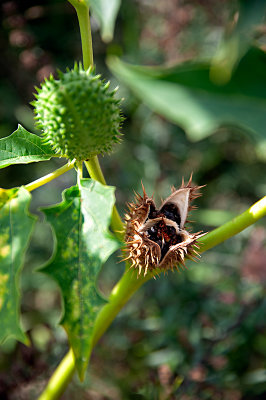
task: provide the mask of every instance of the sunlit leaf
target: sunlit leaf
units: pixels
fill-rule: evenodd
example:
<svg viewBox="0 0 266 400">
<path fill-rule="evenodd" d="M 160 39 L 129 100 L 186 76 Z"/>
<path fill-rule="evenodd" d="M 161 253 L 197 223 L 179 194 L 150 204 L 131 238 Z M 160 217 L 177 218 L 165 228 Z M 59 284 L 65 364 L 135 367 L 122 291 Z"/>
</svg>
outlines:
<svg viewBox="0 0 266 400">
<path fill-rule="evenodd" d="M 121 0 L 85 0 L 87 4 L 91 7 L 93 13 L 99 21 L 101 29 L 101 34 L 103 41 L 108 42 L 112 40 L 114 31 L 115 21 L 121 4 Z"/>
<path fill-rule="evenodd" d="M 91 351 L 91 334 L 97 314 L 105 301 L 98 292 L 96 285 L 96 279 L 102 265 L 112 253 L 120 246 L 108 230 L 114 203 L 114 188 L 105 186 L 88 178 L 80 181 L 80 188 L 75 186 L 66 190 L 63 195 L 63 201 L 59 204 L 43 210 L 47 219 L 52 225 L 57 244 L 52 259 L 42 270 L 56 280 L 61 289 L 64 303 L 64 312 L 61 322 L 67 332 L 70 344 L 75 354 L 77 368 L 81 378 L 83 377 Z"/>
<path fill-rule="evenodd" d="M 266 7 L 266 0 L 241 0 L 239 3 L 239 8 L 238 12 L 234 17 L 236 20 L 233 30 L 230 31 L 230 33 L 226 32 L 222 41 L 221 42 L 216 55 L 214 56 L 210 72 L 211 79 L 218 84 L 225 84 L 231 79 L 233 70 L 234 70 L 240 60 L 248 50 L 252 41 L 254 38 L 256 30 L 260 24 L 262 24 L 265 17 Z"/>
<path fill-rule="evenodd" d="M 243 382 L 247 385 L 252 385 L 265 384 L 266 380 L 266 369 L 260 368 L 262 369 L 257 369 L 244 375 Z"/>
<path fill-rule="evenodd" d="M 49 160 L 50 159 L 57 156 L 51 147 L 51 146 L 45 143 L 42 138 L 25 130 L 20 124 L 17 130 L 7 137 L 0 139 L 0 168 L 3 168 L 13 164 L 27 164 L 33 162 Z"/>
<path fill-rule="evenodd" d="M 1 323 L 0 336 L 0 342 L 8 338 L 12 337 L 24 343 L 27 343 L 27 339 L 20 325 L 20 299 L 19 278 L 23 264 L 25 254 L 34 224 L 35 218 L 28 213 L 28 208 L 31 198 L 29 192 L 23 188 L 18 189 L 12 189 L 8 190 L 0 189 L 0 319 Z"/>
<path fill-rule="evenodd" d="M 115 58 L 109 59 L 109 66 L 116 77 L 132 89 L 135 94 L 152 109 L 166 118 L 182 127 L 186 132 L 189 138 L 194 141 L 202 139 L 212 134 L 219 128 L 225 126 L 235 126 L 258 135 L 265 137 L 266 115 L 266 53 L 256 48 L 252 48 L 241 61 L 230 82 L 223 86 L 216 85 L 209 80 L 210 67 L 209 63 L 198 62 L 181 64 L 169 69 L 136 66 L 127 64 Z"/>
</svg>

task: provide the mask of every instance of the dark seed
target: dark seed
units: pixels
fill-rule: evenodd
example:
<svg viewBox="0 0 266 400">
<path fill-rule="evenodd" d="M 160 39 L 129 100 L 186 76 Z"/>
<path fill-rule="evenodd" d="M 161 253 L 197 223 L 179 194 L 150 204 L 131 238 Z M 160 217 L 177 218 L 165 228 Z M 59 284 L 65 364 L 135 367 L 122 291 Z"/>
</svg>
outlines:
<svg viewBox="0 0 266 400">
<path fill-rule="evenodd" d="M 172 226 L 167 226 L 167 231 L 168 235 L 172 235 L 170 236 L 176 235 L 176 229 Z"/>
<path fill-rule="evenodd" d="M 173 236 L 171 243 L 173 245 L 180 243 L 184 240 L 183 235 L 179 234 L 175 234 L 177 235 Z"/>
<path fill-rule="evenodd" d="M 161 257 L 160 261 L 162 260 L 168 251 L 169 250 L 169 246 L 166 242 L 161 249 Z"/>
<path fill-rule="evenodd" d="M 149 239 L 157 242 L 158 236 L 158 230 L 156 226 L 157 225 L 150 227 L 147 231 L 147 233 L 149 237 Z"/>
<path fill-rule="evenodd" d="M 151 205 L 150 203 L 150 208 L 149 212 L 148 219 L 153 219 L 157 217 L 158 213 L 158 212 L 152 203 Z"/>
<path fill-rule="evenodd" d="M 161 210 L 161 211 L 165 216 L 167 218 L 175 222 L 180 226 L 181 220 L 180 213 L 176 205 L 172 203 L 169 203 L 165 204 Z"/>
</svg>

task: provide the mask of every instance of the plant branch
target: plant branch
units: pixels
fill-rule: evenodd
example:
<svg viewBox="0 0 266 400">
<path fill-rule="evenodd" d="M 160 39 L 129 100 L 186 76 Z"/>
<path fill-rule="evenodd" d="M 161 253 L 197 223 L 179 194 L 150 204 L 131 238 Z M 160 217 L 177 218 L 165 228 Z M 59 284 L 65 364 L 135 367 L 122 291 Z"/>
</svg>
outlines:
<svg viewBox="0 0 266 400">
<path fill-rule="evenodd" d="M 75 163 L 75 160 L 74 160 L 70 163 L 68 163 L 51 173 L 30 183 L 24 186 L 30 192 L 38 188 L 51 181 L 55 179 L 66 172 L 73 168 Z"/>
<path fill-rule="evenodd" d="M 137 274 L 135 270 L 131 272 L 127 268 L 121 279 L 114 288 L 109 298 L 109 302 L 102 308 L 96 319 L 92 336 L 92 348 L 97 342 L 112 322 L 118 313 L 139 287 L 154 276 L 151 274 L 137 277 Z M 254 223 L 259 219 L 266 215 L 266 196 L 247 210 L 227 223 L 207 234 L 200 239 L 201 245 L 199 252 L 203 252 L 211 248 L 238 233 Z M 39 400 L 57 400 L 66 386 L 65 382 L 61 378 L 59 372 L 64 364 L 68 372 L 68 379 L 75 373 L 74 356 L 71 349 L 62 361 L 52 377 L 48 386 L 53 382 L 53 393 L 50 388 L 49 397 L 40 397 Z M 54 379 L 57 375 L 59 380 Z"/>
<path fill-rule="evenodd" d="M 243 213 L 237 216 L 230 221 L 219 227 L 201 238 L 200 241 L 201 246 L 200 248 L 200 252 L 203 252 L 219 244 L 240 232 L 256 222 L 259 219 L 266 215 L 266 196 L 265 196 L 254 204 L 247 210 Z"/>
<path fill-rule="evenodd" d="M 91 159 L 87 161 L 85 161 L 85 165 L 91 178 L 95 180 L 96 180 L 104 185 L 106 185 L 107 184 L 100 166 L 99 161 L 97 156 L 96 156 Z"/>
<path fill-rule="evenodd" d="M 91 30 L 90 23 L 89 8 L 84 0 L 68 0 L 73 6 L 76 9 L 80 29 L 80 33 L 82 45 L 83 65 L 84 69 L 88 69 L 91 66 L 93 66 L 93 52 L 92 43 Z"/>
<path fill-rule="evenodd" d="M 59 399 L 61 395 L 65 390 L 72 378 L 75 370 L 75 364 L 74 355 L 71 348 L 62 361 L 59 366 L 54 373 L 44 391 L 39 398 L 39 400 L 50 400 Z"/>
</svg>

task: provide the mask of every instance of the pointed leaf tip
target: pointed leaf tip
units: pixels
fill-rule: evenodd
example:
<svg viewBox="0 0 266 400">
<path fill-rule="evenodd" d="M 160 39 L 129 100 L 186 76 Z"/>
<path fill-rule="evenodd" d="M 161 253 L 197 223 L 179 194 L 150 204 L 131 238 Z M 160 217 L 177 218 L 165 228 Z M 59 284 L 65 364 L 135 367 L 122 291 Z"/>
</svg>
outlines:
<svg viewBox="0 0 266 400">
<path fill-rule="evenodd" d="M 20 125 L 18 125 L 18 129 L 11 134 L 10 136 L 0 139 L 0 169 L 6 167 L 10 165 L 19 164 L 27 164 L 33 162 L 49 160 L 56 155 L 51 146 L 45 143 L 42 138 L 36 135 L 29 132 Z"/>
</svg>

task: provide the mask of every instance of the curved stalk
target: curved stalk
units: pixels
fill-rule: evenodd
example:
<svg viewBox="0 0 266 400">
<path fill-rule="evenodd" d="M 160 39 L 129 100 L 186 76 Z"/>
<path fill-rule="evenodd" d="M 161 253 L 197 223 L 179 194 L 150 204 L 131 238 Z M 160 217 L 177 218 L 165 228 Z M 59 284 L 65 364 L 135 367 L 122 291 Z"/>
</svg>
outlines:
<svg viewBox="0 0 266 400">
<path fill-rule="evenodd" d="M 135 271 L 130 272 L 127 268 L 122 277 L 113 290 L 109 298 L 109 302 L 103 307 L 97 317 L 93 331 L 92 346 L 93 348 L 97 342 L 109 326 L 123 306 L 124 306 L 134 293 L 138 289 L 147 281 L 154 276 L 150 275 L 137 277 Z M 201 253 L 213 247 L 238 233 L 254 223 L 261 218 L 266 215 L 266 196 L 246 210 L 246 211 L 225 224 L 202 237 L 200 241 L 201 243 L 200 251 Z M 62 361 L 52 377 L 45 391 L 39 400 L 57 400 L 67 385 L 60 375 L 60 371 L 62 371 L 64 366 L 67 370 L 67 376 L 68 382 L 75 371 L 74 357 L 71 349 Z"/>
<path fill-rule="evenodd" d="M 87 161 L 85 161 L 85 165 L 91 178 L 92 178 L 96 180 L 104 185 L 106 185 L 106 181 L 105 179 L 99 163 L 98 157 L 96 156 L 91 159 Z"/>
<path fill-rule="evenodd" d="M 266 196 L 265 196 L 254 204 L 247 210 L 243 213 L 237 216 L 228 222 L 210 232 L 199 240 L 201 245 L 200 252 L 203 252 L 219 244 L 240 232 L 256 222 L 259 219 L 266 215 Z"/>
<path fill-rule="evenodd" d="M 30 183 L 24 186 L 29 192 L 30 192 L 38 188 L 51 181 L 55 179 L 66 172 L 73 168 L 75 163 L 75 160 L 74 160 L 70 163 L 68 163 L 51 173 Z"/>
<path fill-rule="evenodd" d="M 92 43 L 91 30 L 90 23 L 89 8 L 84 0 L 67 0 L 72 4 L 75 9 L 77 13 L 78 20 L 80 29 L 80 33 L 82 45 L 83 65 L 84 69 L 88 69 L 91 66 L 93 66 L 93 52 Z"/>
<path fill-rule="evenodd" d="M 73 353 L 71 348 L 63 359 L 59 366 L 54 373 L 44 391 L 39 398 L 39 400 L 50 400 L 59 399 L 65 390 L 72 378 L 75 370 L 75 362 Z"/>
</svg>

